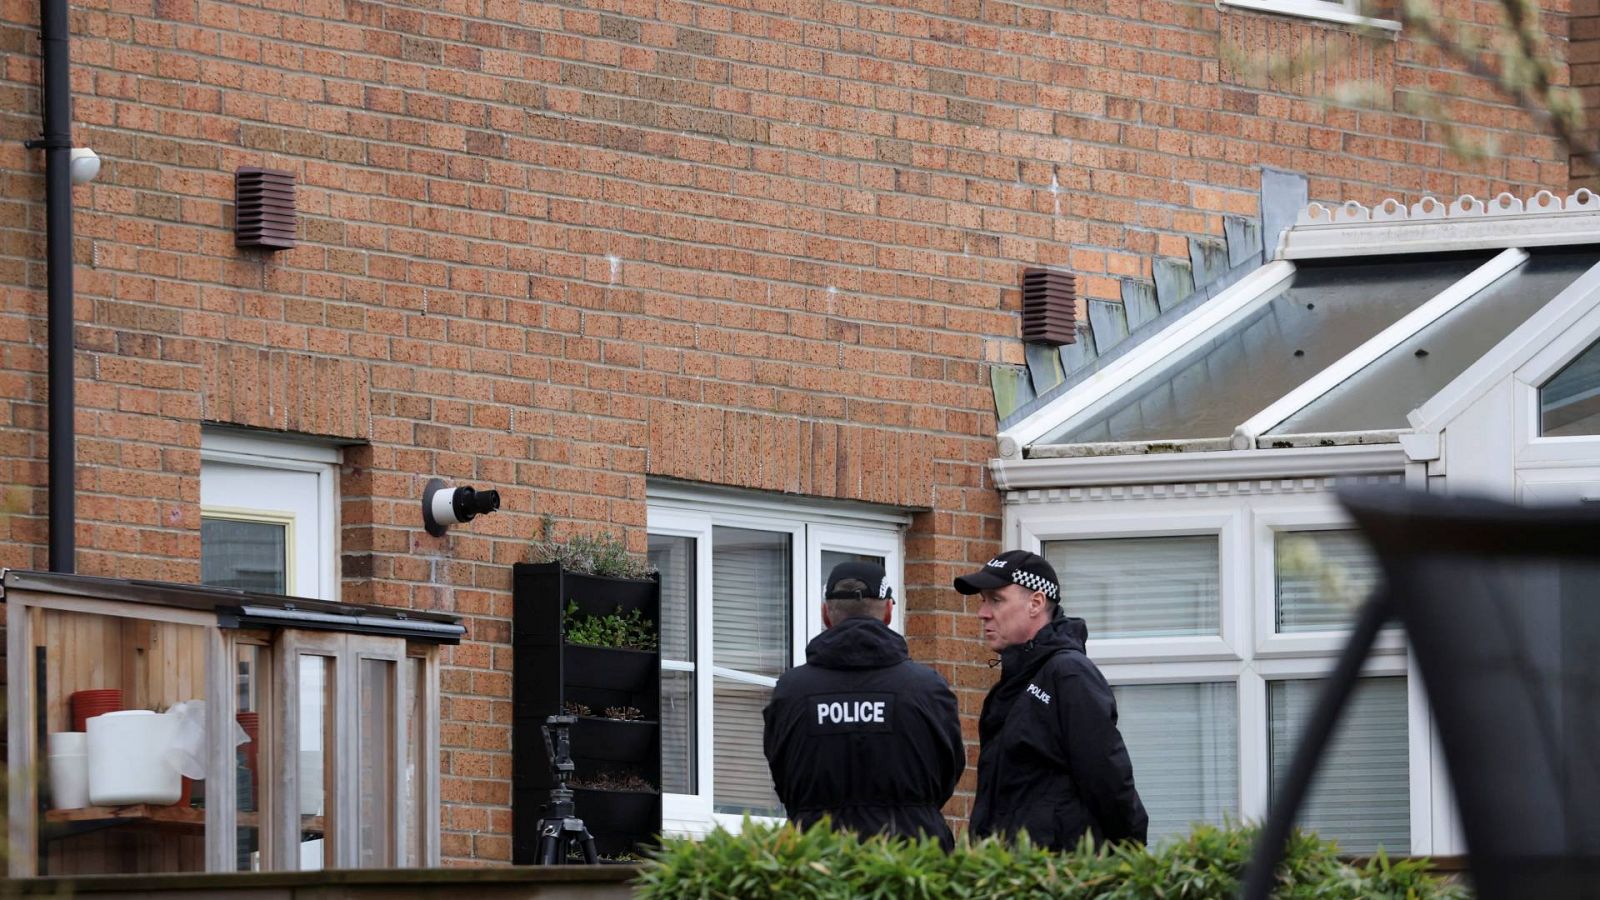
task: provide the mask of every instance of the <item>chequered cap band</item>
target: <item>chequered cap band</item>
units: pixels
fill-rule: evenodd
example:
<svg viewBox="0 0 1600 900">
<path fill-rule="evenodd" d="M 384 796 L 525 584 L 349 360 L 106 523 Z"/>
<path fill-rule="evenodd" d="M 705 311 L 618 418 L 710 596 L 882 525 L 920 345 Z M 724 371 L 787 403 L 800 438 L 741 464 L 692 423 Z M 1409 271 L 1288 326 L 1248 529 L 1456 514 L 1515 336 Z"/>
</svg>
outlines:
<svg viewBox="0 0 1600 900">
<path fill-rule="evenodd" d="M 1031 590 L 1043 592 L 1052 600 L 1058 600 L 1058 588 L 1056 584 L 1041 576 L 1020 569 L 1011 571 L 1010 576 L 1013 582 Z"/>
<path fill-rule="evenodd" d="M 890 594 L 890 586 L 886 578 L 880 584 L 878 595 L 879 599 L 887 599 Z"/>
</svg>

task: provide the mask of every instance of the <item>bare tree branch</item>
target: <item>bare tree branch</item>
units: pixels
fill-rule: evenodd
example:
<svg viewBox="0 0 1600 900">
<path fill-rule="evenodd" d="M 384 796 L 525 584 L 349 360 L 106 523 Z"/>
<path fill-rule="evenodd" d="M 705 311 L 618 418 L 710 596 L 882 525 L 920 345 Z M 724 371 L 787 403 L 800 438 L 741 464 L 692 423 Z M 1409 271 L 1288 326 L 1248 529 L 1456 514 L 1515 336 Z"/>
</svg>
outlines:
<svg viewBox="0 0 1600 900">
<path fill-rule="evenodd" d="M 1488 81 L 1542 126 L 1552 132 L 1569 153 L 1578 155 L 1600 170 L 1600 150 L 1578 136 L 1567 116 L 1557 114 L 1552 108 L 1553 91 L 1558 90 L 1550 82 L 1551 68 L 1547 56 L 1529 27 L 1525 16 L 1512 12 L 1519 7 L 1519 0 L 1502 0 L 1523 58 L 1532 64 L 1533 85 L 1520 87 L 1508 82 L 1504 72 L 1493 69 L 1480 56 L 1443 32 L 1435 21 L 1424 17 L 1404 16 L 1405 24 L 1418 29 L 1426 40 L 1472 75 Z"/>
</svg>

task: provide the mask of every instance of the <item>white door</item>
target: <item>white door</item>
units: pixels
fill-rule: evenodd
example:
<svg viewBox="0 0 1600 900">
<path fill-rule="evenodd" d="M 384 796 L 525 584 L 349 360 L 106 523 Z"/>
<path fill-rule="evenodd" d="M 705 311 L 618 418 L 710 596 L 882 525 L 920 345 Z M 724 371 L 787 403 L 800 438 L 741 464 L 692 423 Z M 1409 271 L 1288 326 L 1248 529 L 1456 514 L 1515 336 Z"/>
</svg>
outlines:
<svg viewBox="0 0 1600 900">
<path fill-rule="evenodd" d="M 333 507 L 336 449 L 227 437 L 220 440 L 207 435 L 202 452 L 201 496 L 202 584 L 212 586 L 323 599 L 338 599 L 333 549 L 335 545 Z"/>
</svg>

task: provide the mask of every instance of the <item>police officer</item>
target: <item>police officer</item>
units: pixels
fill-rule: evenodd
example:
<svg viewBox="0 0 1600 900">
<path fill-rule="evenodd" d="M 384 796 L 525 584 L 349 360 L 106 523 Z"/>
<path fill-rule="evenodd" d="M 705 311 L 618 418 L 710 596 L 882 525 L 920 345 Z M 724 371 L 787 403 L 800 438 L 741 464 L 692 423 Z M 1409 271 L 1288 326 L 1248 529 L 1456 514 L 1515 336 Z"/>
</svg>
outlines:
<svg viewBox="0 0 1600 900">
<path fill-rule="evenodd" d="M 1055 570 L 1042 556 L 1017 549 L 992 558 L 980 571 L 954 579 L 959 593 L 981 595 L 978 612 L 986 645 L 1001 656 L 1002 675 L 985 698 L 981 714 L 977 793 L 970 826 L 975 835 L 1001 834 L 1009 838 L 1024 830 L 1034 843 L 1058 850 L 1072 849 L 1086 833 L 1099 841 L 1146 841 L 1148 818 L 1135 787 L 1131 763 L 1117 726 L 1117 711 L 1110 687 L 1096 666 L 1085 656 L 1086 627 L 1083 620 L 1066 616 L 1059 607 L 1060 589 Z"/>
<path fill-rule="evenodd" d="M 883 567 L 867 562 L 846 562 L 835 567 L 828 578 L 822 614 L 826 630 L 808 644 L 806 663 L 781 676 L 765 711 L 764 749 L 778 795 L 792 821 L 805 828 L 827 815 L 835 827 L 867 834 L 882 833 L 899 836 L 935 835 L 948 850 L 954 840 L 940 809 L 951 796 L 966 762 L 956 700 L 944 679 L 931 669 L 910 660 L 905 640 L 887 627 L 894 602 Z"/>
</svg>

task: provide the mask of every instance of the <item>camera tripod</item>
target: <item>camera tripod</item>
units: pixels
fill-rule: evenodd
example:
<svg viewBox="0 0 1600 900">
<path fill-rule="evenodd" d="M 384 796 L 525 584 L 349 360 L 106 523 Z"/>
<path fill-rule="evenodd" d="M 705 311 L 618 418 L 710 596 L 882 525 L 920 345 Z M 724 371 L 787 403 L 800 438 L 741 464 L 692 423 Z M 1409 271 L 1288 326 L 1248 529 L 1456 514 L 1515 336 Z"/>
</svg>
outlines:
<svg viewBox="0 0 1600 900">
<path fill-rule="evenodd" d="M 550 791 L 546 812 L 538 824 L 539 840 L 536 858 L 545 865 L 568 864 L 575 850 L 581 853 L 585 864 L 597 864 L 598 858 L 595 842 L 581 818 L 576 816 L 572 790 L 567 785 L 567 781 L 576 768 L 570 754 L 570 727 L 577 721 L 574 716 L 556 715 L 547 717 L 546 724 L 541 727 L 555 785 Z"/>
</svg>

